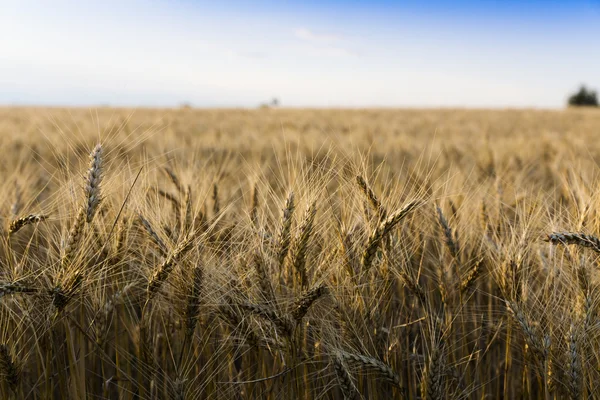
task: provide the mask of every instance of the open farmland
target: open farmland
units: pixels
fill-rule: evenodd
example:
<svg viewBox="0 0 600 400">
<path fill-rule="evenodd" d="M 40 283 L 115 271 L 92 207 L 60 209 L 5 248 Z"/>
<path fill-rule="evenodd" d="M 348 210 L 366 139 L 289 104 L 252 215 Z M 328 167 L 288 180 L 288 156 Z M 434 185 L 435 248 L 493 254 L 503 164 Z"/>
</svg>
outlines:
<svg viewBox="0 0 600 400">
<path fill-rule="evenodd" d="M 0 398 L 145 399 L 373 399 L 596 398 L 600 396 L 600 290 L 598 272 L 600 249 L 600 113 L 596 110 L 533 111 L 417 110 L 166 110 L 0 108 L 1 233 L 0 248 Z"/>
</svg>

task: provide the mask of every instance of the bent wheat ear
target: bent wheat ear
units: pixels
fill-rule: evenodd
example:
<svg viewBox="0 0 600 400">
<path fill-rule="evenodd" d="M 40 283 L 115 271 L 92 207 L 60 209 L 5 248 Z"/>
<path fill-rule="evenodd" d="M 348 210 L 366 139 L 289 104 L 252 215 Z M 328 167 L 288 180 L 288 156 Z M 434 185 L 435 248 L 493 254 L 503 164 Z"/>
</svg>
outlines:
<svg viewBox="0 0 600 400">
<path fill-rule="evenodd" d="M 296 322 L 300 322 L 307 313 L 311 306 L 320 298 L 327 294 L 328 290 L 327 286 L 323 284 L 308 291 L 301 296 L 295 303 L 293 309 L 291 313 L 292 317 Z"/>
<path fill-rule="evenodd" d="M 101 201 L 100 184 L 102 180 L 102 146 L 98 143 L 90 155 L 90 164 L 87 175 L 85 190 L 87 206 L 86 207 L 86 222 L 90 224 L 96 212 Z"/>
<path fill-rule="evenodd" d="M 37 214 L 30 214 L 30 215 L 13 220 L 10 224 L 9 229 L 9 234 L 13 234 L 17 232 L 25 226 L 32 224 L 41 222 L 47 219 L 48 217 L 47 215 Z"/>
<path fill-rule="evenodd" d="M 352 377 L 347 368 L 345 364 L 341 355 L 337 354 L 333 358 L 333 364 L 339 385 L 345 400 L 352 400 L 357 399 L 359 394 L 357 389 L 353 381 Z"/>
<path fill-rule="evenodd" d="M 553 244 L 562 244 L 564 245 L 569 244 L 573 244 L 578 245 L 584 247 L 590 248 L 596 252 L 600 253 L 600 239 L 594 236 L 582 233 L 568 232 L 555 232 L 547 236 L 546 241 L 547 241 Z"/>
<path fill-rule="evenodd" d="M 254 304 L 248 303 L 243 304 L 239 304 L 240 308 L 244 309 L 271 322 L 275 327 L 279 334 L 286 337 L 290 337 L 292 335 L 294 328 L 293 322 L 286 316 L 281 316 L 275 311 L 265 306 Z"/>
<path fill-rule="evenodd" d="M 38 291 L 36 288 L 25 286 L 15 283 L 0 283 L 0 298 L 6 295 L 21 293 L 28 294 L 37 293 Z"/>
<path fill-rule="evenodd" d="M 402 221 L 407 215 L 421 204 L 417 199 L 406 204 L 403 208 L 392 214 L 385 220 L 379 224 L 379 226 L 373 231 L 366 244 L 362 259 L 362 264 L 365 271 L 368 271 L 372 263 L 378 248 L 382 241 L 400 221 Z"/>
<path fill-rule="evenodd" d="M 372 357 L 367 356 L 359 354 L 351 353 L 343 351 L 339 353 L 343 359 L 349 363 L 357 364 L 361 367 L 373 370 L 379 373 L 384 378 L 391 383 L 400 388 L 400 379 L 397 373 L 388 365 Z"/>
</svg>

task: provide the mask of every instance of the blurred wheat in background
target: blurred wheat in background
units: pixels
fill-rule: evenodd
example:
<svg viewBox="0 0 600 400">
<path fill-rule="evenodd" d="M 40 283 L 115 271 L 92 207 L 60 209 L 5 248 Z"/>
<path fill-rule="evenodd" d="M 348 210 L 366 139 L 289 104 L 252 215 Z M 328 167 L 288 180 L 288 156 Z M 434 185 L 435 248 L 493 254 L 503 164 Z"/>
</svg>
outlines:
<svg viewBox="0 0 600 400">
<path fill-rule="evenodd" d="M 195 110 L 191 108 L 156 110 L 1 108 L 0 113 L 3 231 L 0 243 L 0 386 L 2 399 L 99 398 L 124 399 L 373 399 L 596 398 L 600 396 L 600 339 L 598 262 L 600 229 L 598 176 L 600 113 L 589 108 L 560 111 L 370 110 Z"/>
</svg>

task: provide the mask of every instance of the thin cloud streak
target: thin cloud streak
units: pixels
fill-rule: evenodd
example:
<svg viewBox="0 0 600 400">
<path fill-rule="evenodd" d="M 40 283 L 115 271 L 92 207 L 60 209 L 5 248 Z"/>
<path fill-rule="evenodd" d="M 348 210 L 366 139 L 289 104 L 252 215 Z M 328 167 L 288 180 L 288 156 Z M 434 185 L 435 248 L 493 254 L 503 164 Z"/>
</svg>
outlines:
<svg viewBox="0 0 600 400">
<path fill-rule="evenodd" d="M 325 43 L 327 44 L 340 41 L 342 38 L 341 36 L 333 34 L 328 34 L 316 33 L 308 29 L 304 28 L 297 28 L 294 32 L 296 38 L 303 40 L 319 43 Z"/>
</svg>

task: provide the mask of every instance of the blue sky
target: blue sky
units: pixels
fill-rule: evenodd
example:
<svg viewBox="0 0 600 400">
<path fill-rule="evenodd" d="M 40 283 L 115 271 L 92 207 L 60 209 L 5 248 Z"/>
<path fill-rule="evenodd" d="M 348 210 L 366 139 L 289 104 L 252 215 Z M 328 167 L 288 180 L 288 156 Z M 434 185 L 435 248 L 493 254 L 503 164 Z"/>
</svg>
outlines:
<svg viewBox="0 0 600 400">
<path fill-rule="evenodd" d="M 326 1 L 244 1 L 216 2 L 185 0 L 55 1 L 0 0 L 0 104 L 175 106 L 185 102 L 204 107 L 251 107 L 277 96 L 285 106 L 344 107 L 563 107 L 566 96 L 583 82 L 600 90 L 600 0 L 575 1 Z"/>
</svg>

